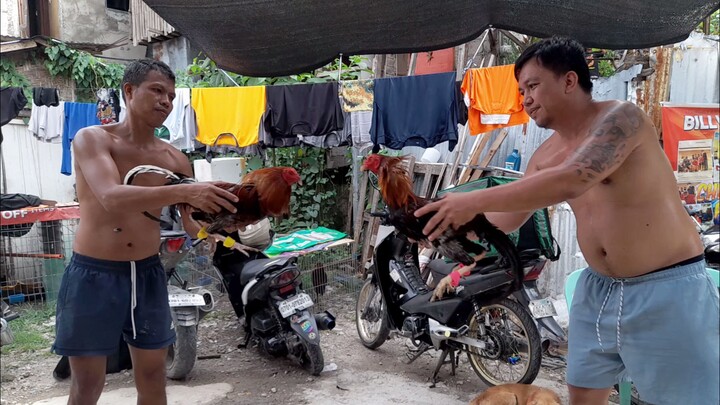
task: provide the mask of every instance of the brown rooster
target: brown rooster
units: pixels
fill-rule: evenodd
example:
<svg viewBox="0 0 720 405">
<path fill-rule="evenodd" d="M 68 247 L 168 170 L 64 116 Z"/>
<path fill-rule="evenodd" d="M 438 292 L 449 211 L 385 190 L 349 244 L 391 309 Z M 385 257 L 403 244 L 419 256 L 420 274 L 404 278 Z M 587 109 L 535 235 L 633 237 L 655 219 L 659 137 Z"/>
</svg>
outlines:
<svg viewBox="0 0 720 405">
<path fill-rule="evenodd" d="M 226 228 L 233 228 L 242 229 L 247 225 L 256 223 L 267 217 L 283 218 L 288 216 L 293 184 L 297 183 L 301 184 L 301 178 L 295 169 L 290 167 L 273 167 L 256 170 L 244 176 L 240 184 L 231 185 L 226 189 L 238 197 L 238 202 L 234 204 L 238 211 L 234 214 L 224 210 L 216 214 L 211 214 L 204 212 L 192 212 L 191 217 L 195 220 L 209 224 L 207 228 L 207 234 L 214 234 Z"/>
<path fill-rule="evenodd" d="M 457 229 L 448 228 L 440 237 L 431 242 L 423 232 L 423 229 L 434 213 L 428 214 L 418 218 L 413 214 L 418 208 L 435 201 L 417 196 L 413 192 L 413 184 L 402 165 L 405 157 L 391 157 L 375 154 L 370 154 L 363 163 L 361 170 L 369 170 L 377 175 L 380 192 L 387 206 L 389 214 L 388 221 L 393 226 L 401 233 L 409 238 L 424 244 L 432 245 L 439 253 L 455 262 L 461 263 L 465 266 L 474 266 L 476 257 L 481 256 L 485 253 L 486 249 L 479 244 L 472 242 L 467 236 L 467 232 L 473 232 L 481 240 L 488 238 L 494 241 L 504 241 L 508 244 L 502 248 L 515 251 L 515 247 L 505 234 L 487 220 L 484 214 L 479 214 L 468 223 Z M 515 283 L 515 288 L 519 287 L 522 278 L 518 278 Z"/>
</svg>

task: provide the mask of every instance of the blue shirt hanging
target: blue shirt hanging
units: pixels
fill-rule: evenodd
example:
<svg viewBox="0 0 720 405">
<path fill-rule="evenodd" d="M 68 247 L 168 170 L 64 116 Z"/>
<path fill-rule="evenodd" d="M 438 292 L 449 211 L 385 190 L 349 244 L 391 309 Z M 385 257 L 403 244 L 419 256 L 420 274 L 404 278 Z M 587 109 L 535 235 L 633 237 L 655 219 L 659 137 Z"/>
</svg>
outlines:
<svg viewBox="0 0 720 405">
<path fill-rule="evenodd" d="M 454 72 L 448 73 L 376 79 L 374 89 L 373 117 L 370 133 L 375 152 L 381 144 L 392 149 L 401 149 L 405 146 L 415 146 L 429 148 L 444 141 L 449 141 L 449 151 L 453 150 L 458 140 L 458 112 L 455 76 Z"/>
<path fill-rule="evenodd" d="M 61 173 L 68 176 L 72 174 L 72 170 L 71 143 L 78 131 L 83 128 L 96 125 L 100 125 L 100 120 L 96 117 L 97 105 L 94 103 L 85 103 L 65 102 L 65 114 L 64 127 L 62 141 L 63 151 L 61 169 Z"/>
</svg>

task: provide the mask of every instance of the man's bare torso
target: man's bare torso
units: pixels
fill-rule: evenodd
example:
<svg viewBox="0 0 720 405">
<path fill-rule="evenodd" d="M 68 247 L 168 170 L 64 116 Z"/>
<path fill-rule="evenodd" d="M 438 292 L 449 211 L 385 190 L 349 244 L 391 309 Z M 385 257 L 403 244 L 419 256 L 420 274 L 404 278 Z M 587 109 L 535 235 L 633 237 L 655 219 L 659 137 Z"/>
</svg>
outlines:
<svg viewBox="0 0 720 405">
<path fill-rule="evenodd" d="M 159 223 L 138 212 L 109 213 L 101 204 L 86 182 L 77 161 L 75 165 L 77 190 L 81 219 L 74 243 L 74 252 L 99 259 L 123 261 L 138 260 L 157 254 L 160 240 L 160 230 Z M 93 136 L 99 137 L 108 145 L 112 157 L 118 169 L 121 180 L 129 170 L 139 165 L 154 165 L 176 172 L 183 172 L 183 159 L 187 158 L 170 145 L 158 139 L 146 146 L 138 146 L 117 133 L 117 124 L 93 128 Z M 135 178 L 132 185 L 145 186 L 159 186 L 168 182 L 161 175 L 147 174 Z M 160 209 L 149 212 L 155 216 L 160 217 Z"/>
<path fill-rule="evenodd" d="M 681 261 L 701 254 L 703 249 L 700 239 L 678 196 L 677 184 L 668 161 L 659 145 L 653 125 L 643 116 L 644 121 L 640 129 L 641 143 L 615 172 L 600 183 L 579 197 L 568 201 L 574 212 L 577 222 L 577 238 L 585 259 L 594 270 L 612 277 L 634 277 Z M 564 138 L 555 132 L 536 153 L 537 171 L 557 166 L 566 160 L 585 138 L 581 137 Z M 598 103 L 601 107 L 597 119 L 602 119 L 614 102 Z"/>
</svg>

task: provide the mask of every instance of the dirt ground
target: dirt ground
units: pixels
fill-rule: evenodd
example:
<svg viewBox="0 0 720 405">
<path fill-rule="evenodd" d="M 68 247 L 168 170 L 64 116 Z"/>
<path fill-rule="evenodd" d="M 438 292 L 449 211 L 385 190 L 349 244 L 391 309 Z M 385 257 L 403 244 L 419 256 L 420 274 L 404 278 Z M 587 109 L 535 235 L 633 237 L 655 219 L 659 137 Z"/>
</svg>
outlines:
<svg viewBox="0 0 720 405">
<path fill-rule="evenodd" d="M 312 377 L 288 359 L 264 357 L 257 348 L 237 349 L 237 344 L 240 340 L 240 331 L 238 323 L 226 297 L 220 297 L 216 311 L 202 321 L 199 331 L 199 359 L 189 377 L 184 381 L 168 381 L 169 402 L 179 404 L 290 404 L 466 404 L 485 387 L 469 366 L 466 356 L 462 356 L 457 374 L 451 377 L 449 365 L 442 369 L 440 375 L 441 382 L 431 389 L 429 380 L 439 353 L 428 351 L 412 364 L 405 364 L 406 339 L 394 337 L 374 352 L 361 346 L 355 327 L 353 298 L 349 296 L 339 298 L 326 307 L 338 318 L 335 330 L 322 332 L 321 339 L 326 369 L 319 377 Z M 1 401 L 3 405 L 65 403 L 66 399 L 58 398 L 67 395 L 70 381 L 56 382 L 51 373 L 59 358 L 46 352 L 3 355 L 2 361 Z M 131 371 L 107 375 L 105 392 L 100 402 L 109 404 L 134 403 L 133 377 Z M 534 384 L 552 389 L 560 394 L 567 404 L 567 391 L 564 385 L 564 368 L 556 363 L 554 367 L 544 367 Z M 185 387 L 196 387 L 199 394 L 201 388 L 217 395 L 204 395 L 199 399 L 183 394 Z M 111 401 L 110 397 L 123 397 L 122 401 Z M 221 358 L 201 358 L 219 354 Z"/>
</svg>

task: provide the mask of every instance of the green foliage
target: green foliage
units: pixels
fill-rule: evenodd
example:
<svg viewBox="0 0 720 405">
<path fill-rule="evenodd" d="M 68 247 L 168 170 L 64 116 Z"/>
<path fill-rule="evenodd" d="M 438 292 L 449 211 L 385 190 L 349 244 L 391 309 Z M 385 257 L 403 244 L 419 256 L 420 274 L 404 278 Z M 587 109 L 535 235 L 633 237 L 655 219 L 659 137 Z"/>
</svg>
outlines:
<svg viewBox="0 0 720 405">
<path fill-rule="evenodd" d="M 707 30 L 709 35 L 720 35 L 720 9 L 712 13 L 707 20 L 708 24 L 708 28 Z M 701 32 L 705 32 L 705 25 L 706 21 L 702 21 L 696 28 L 696 31 Z"/>
<path fill-rule="evenodd" d="M 30 83 L 27 78 L 17 71 L 15 64 L 6 58 L 4 59 L 0 59 L 0 86 L 5 87 L 21 87 L 27 99 L 31 100 L 32 95 L 31 92 Z"/>
<path fill-rule="evenodd" d="M 73 49 L 60 42 L 54 42 L 51 46 L 45 47 L 46 60 L 45 65 L 49 73 L 53 76 L 60 76 L 72 78 L 76 84 L 78 101 L 95 101 L 95 90 L 102 88 L 120 88 L 125 66 L 120 64 L 107 62 L 86 52 Z"/>
<path fill-rule="evenodd" d="M 176 72 L 176 87 L 213 87 L 242 86 L 285 85 L 301 83 L 319 83 L 337 80 L 339 69 L 341 80 L 357 80 L 363 72 L 372 73 L 371 69 L 368 68 L 366 58 L 359 56 L 350 56 L 348 65 L 337 59 L 332 63 L 313 72 L 302 73 L 295 75 L 269 78 L 265 77 L 255 77 L 245 76 L 221 70 L 212 59 L 197 56 L 185 70 Z"/>
<path fill-rule="evenodd" d="M 302 228 L 311 228 L 321 225 L 329 227 L 337 227 L 336 221 L 332 220 L 336 217 L 338 195 L 333 180 L 333 174 L 342 182 L 342 177 L 325 168 L 326 157 L 324 149 L 308 147 L 293 147 L 269 150 L 267 162 L 257 156 L 248 160 L 248 171 L 256 170 L 266 164 L 271 167 L 280 166 L 287 166 L 294 167 L 300 175 L 303 186 L 295 186 L 291 197 L 290 218 L 275 224 L 274 229 L 280 233 L 284 233 Z"/>
<path fill-rule="evenodd" d="M 50 355 L 49 349 L 52 343 L 53 325 L 50 321 L 51 317 L 55 315 L 55 305 L 48 305 L 26 304 L 15 308 L 21 316 L 9 323 L 15 339 L 14 343 L 8 346 L 2 347 L 2 355 L 6 355 L 17 352 L 45 352 Z"/>
</svg>

